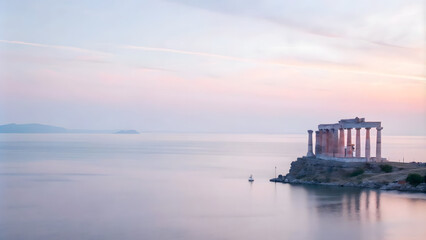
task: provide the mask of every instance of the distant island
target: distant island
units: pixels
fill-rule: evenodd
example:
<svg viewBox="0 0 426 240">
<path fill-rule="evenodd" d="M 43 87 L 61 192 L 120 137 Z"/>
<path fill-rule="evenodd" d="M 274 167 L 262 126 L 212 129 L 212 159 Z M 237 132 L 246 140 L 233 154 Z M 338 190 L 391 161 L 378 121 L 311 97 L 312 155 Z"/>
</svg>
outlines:
<svg viewBox="0 0 426 240">
<path fill-rule="evenodd" d="M 11 123 L 13 124 L 0 125 L 0 133 L 67 133 L 68 131 L 67 129 L 60 127 L 53 126 L 40 124 L 19 124 Z"/>
<path fill-rule="evenodd" d="M 35 123 L 27 124 L 18 124 L 12 123 L 10 124 L 0 125 L 0 133 L 20 133 L 24 134 L 35 133 L 74 133 L 97 134 L 138 134 L 137 130 L 95 130 L 73 129 L 68 129 L 61 127 L 54 126 Z"/>
<path fill-rule="evenodd" d="M 139 132 L 135 130 L 122 130 L 115 132 L 115 134 L 139 134 Z"/>
</svg>

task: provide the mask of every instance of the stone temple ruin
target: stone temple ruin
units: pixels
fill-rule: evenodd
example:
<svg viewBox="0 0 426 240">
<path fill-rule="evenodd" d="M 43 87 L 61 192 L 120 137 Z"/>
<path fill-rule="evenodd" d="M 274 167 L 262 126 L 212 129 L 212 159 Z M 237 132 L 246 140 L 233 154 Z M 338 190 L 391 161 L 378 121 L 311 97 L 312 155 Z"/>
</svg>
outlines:
<svg viewBox="0 0 426 240">
<path fill-rule="evenodd" d="M 364 118 L 359 118 L 357 117 L 353 119 L 343 119 L 334 124 L 322 124 L 318 125 L 318 131 L 314 131 L 316 132 L 315 155 L 313 151 L 313 147 L 312 130 L 308 130 L 309 135 L 308 142 L 308 148 L 307 157 L 314 157 L 325 160 L 332 160 L 348 162 L 376 161 L 377 162 L 386 161 L 386 159 L 381 157 L 381 130 L 383 129 L 381 126 L 381 122 L 366 122 Z M 370 148 L 370 132 L 371 128 L 376 128 L 377 132 L 376 143 L 376 157 L 371 157 Z M 365 156 L 361 158 L 361 129 L 365 128 Z M 352 131 L 353 127 L 356 131 L 356 140 L 355 144 L 352 144 Z M 345 128 L 347 133 L 346 146 L 345 145 Z M 354 149 L 355 151 L 355 157 L 354 154 Z"/>
</svg>

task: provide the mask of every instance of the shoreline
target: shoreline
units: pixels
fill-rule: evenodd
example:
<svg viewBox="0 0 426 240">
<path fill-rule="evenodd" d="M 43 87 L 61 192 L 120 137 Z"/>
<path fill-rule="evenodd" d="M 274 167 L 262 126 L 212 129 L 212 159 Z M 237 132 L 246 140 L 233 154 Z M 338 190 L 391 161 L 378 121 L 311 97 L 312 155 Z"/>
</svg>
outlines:
<svg viewBox="0 0 426 240">
<path fill-rule="evenodd" d="M 291 163 L 291 167 L 289 173 L 285 175 L 280 175 L 276 178 L 270 179 L 270 182 L 276 182 L 294 184 L 316 185 L 342 187 L 349 187 L 373 189 L 396 191 L 409 192 L 426 193 L 426 183 L 423 176 L 426 176 L 426 163 L 409 163 L 387 162 L 344 162 L 329 160 L 323 160 L 312 157 L 302 157 Z M 406 182 L 407 175 L 412 173 L 416 173 L 422 176 L 423 182 L 415 186 Z M 390 169 L 383 171 L 385 165 Z"/>
</svg>

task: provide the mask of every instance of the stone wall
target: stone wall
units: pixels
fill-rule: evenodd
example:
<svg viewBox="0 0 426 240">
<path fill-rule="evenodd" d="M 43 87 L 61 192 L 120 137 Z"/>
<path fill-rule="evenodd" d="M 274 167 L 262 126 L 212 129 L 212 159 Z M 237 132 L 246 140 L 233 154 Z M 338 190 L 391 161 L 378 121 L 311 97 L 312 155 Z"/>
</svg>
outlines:
<svg viewBox="0 0 426 240">
<path fill-rule="evenodd" d="M 317 155 L 316 158 L 319 159 L 324 160 L 328 160 L 344 162 L 366 162 L 366 158 L 364 157 L 335 157 L 329 156 Z"/>
</svg>

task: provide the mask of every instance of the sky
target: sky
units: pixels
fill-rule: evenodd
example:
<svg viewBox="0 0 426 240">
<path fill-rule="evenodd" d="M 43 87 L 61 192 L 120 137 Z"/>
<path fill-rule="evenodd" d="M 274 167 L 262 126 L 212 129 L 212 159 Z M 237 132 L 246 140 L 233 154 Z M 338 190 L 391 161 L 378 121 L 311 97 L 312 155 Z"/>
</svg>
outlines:
<svg viewBox="0 0 426 240">
<path fill-rule="evenodd" d="M 306 129 L 315 129 L 319 123 L 334 123 L 344 118 L 365 117 L 367 121 L 382 121 L 384 135 L 426 135 L 426 1 L 398 0 L 321 1 L 315 0 L 287 1 L 222 0 L 210 1 L 185 0 L 155 1 L 18 1 L 0 0 L 0 124 L 15 123 L 41 123 L 76 129 L 134 129 L 144 132 L 207 132 L 230 133 L 306 133 Z"/>
</svg>

